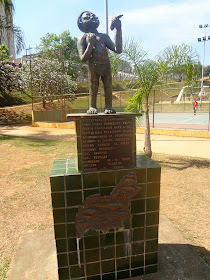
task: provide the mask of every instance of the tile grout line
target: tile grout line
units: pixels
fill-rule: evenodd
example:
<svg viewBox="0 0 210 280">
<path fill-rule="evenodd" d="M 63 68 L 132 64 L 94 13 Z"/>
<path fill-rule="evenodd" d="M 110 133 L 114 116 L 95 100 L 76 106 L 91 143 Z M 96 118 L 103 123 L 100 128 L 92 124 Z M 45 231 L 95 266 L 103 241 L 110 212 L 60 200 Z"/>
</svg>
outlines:
<svg viewBox="0 0 210 280">
<path fill-rule="evenodd" d="M 115 268 L 115 280 L 117 280 L 117 247 L 116 243 L 117 245 L 116 240 L 116 230 L 114 227 L 114 254 Z M 117 174 L 115 170 L 114 174 L 115 178 L 115 187 L 117 184 Z"/>
<path fill-rule="evenodd" d="M 85 249 L 85 245 L 84 236 L 82 237 L 83 247 L 83 258 L 84 268 L 85 280 L 87 280 L 87 271 L 86 262 Z M 83 175 L 84 176 L 83 172 L 81 172 L 81 176 L 82 190 L 82 205 L 84 201 L 84 179 Z"/>
<path fill-rule="evenodd" d="M 68 163 L 69 159 L 67 159 L 66 162 L 66 173 L 65 176 L 68 172 Z M 66 190 L 65 189 L 65 191 L 66 191 Z"/>
<path fill-rule="evenodd" d="M 100 272 L 100 280 L 102 280 L 102 274 L 103 276 L 102 271 L 102 264 L 101 249 L 101 238 L 100 229 L 99 231 L 99 256 Z M 98 172 L 98 184 L 99 194 L 101 197 L 101 181 L 100 172 Z"/>
<path fill-rule="evenodd" d="M 132 277 L 131 266 L 131 262 L 132 248 L 132 242 L 131 244 L 132 240 L 132 234 L 131 227 L 128 232 L 129 232 L 129 277 L 131 278 Z M 131 219 L 130 221 L 130 228 L 131 226 Z"/>
<path fill-rule="evenodd" d="M 114 227 L 114 249 L 115 253 L 114 251 L 115 255 L 114 259 L 115 261 L 115 280 L 117 280 L 117 253 L 116 238 L 116 230 Z"/>
<path fill-rule="evenodd" d="M 147 221 L 146 220 L 146 212 L 147 196 L 147 167 L 146 169 L 146 185 L 145 196 L 144 200 L 145 198 L 145 210 L 144 208 L 145 212 L 144 225 L 144 275 L 146 271 L 146 225 Z"/>
<path fill-rule="evenodd" d="M 70 267 L 69 252 L 70 252 L 69 248 L 68 239 L 67 222 L 67 204 L 66 189 L 66 175 L 64 175 L 64 189 L 65 193 L 64 193 L 65 209 L 65 231 L 66 241 L 67 257 L 68 269 L 69 279 L 71 280 Z M 66 162 L 66 169 L 68 165 L 67 163 L 68 159 Z M 67 171 L 66 172 L 67 174 Z"/>
<path fill-rule="evenodd" d="M 99 237 L 99 257 L 100 271 L 100 280 L 102 280 L 102 267 L 101 252 L 101 242 L 100 229 L 98 233 L 99 234 L 98 239 Z"/>
</svg>

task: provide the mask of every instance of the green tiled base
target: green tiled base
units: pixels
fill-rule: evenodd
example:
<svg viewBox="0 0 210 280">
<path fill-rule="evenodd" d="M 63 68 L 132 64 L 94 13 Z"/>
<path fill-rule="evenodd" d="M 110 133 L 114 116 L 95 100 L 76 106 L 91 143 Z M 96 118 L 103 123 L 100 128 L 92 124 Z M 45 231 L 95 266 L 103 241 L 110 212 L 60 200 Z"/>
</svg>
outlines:
<svg viewBox="0 0 210 280">
<path fill-rule="evenodd" d="M 124 279 L 150 273 L 157 271 L 158 249 L 159 202 L 160 190 L 160 166 L 152 160 L 142 155 L 137 155 L 137 167 L 130 169 L 102 171 L 87 173 L 77 171 L 77 159 L 60 160 L 54 161 L 50 176 L 55 235 L 57 250 L 59 279 L 83 280 L 106 279 Z M 123 176 L 132 171 L 136 172 L 138 186 L 143 189 L 132 199 L 130 208 L 131 214 L 129 219 L 125 220 L 122 229 L 113 229 L 106 233 L 93 230 L 88 230 L 79 241 L 79 249 L 78 251 L 76 237 L 75 220 L 78 209 L 82 204 L 85 198 L 94 194 L 100 194 L 100 196 L 109 196 L 112 191 Z M 80 259 L 80 266 L 78 262 L 78 255 Z"/>
</svg>

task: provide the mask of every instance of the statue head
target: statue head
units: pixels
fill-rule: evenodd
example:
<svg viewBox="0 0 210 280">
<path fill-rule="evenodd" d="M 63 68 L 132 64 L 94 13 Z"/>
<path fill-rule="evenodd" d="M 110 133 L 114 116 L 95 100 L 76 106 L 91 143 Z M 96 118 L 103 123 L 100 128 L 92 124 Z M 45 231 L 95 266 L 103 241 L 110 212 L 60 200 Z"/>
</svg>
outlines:
<svg viewBox="0 0 210 280">
<path fill-rule="evenodd" d="M 98 17 L 96 17 L 96 15 L 88 11 L 83 11 L 79 16 L 77 22 L 78 26 L 81 31 L 86 33 L 91 32 L 92 32 L 98 28 L 100 22 L 99 21 Z"/>
</svg>

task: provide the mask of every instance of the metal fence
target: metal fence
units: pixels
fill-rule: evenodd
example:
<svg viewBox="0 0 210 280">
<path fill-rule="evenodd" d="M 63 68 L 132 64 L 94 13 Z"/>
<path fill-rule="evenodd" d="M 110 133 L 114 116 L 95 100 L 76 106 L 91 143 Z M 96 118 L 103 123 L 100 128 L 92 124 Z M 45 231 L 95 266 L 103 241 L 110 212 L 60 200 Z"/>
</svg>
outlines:
<svg viewBox="0 0 210 280">
<path fill-rule="evenodd" d="M 170 84 L 165 88 L 157 88 L 151 92 L 149 100 L 150 124 L 152 128 L 186 129 L 195 130 L 205 130 L 210 131 L 210 88 L 208 84 L 205 85 L 204 94 L 201 99 L 199 95 L 200 87 L 189 87 L 185 86 L 181 83 L 174 83 L 174 89 L 172 84 Z M 35 91 L 31 86 L 32 97 L 32 109 L 34 113 L 34 121 L 59 121 L 63 122 L 67 121 L 65 117 L 66 113 L 85 112 L 88 108 L 88 101 L 89 97 L 87 92 L 82 96 L 81 94 L 75 95 L 76 101 L 72 103 L 72 94 L 68 95 L 63 82 L 64 74 L 64 61 L 59 56 L 58 61 L 60 65 L 60 74 L 59 72 L 60 81 L 58 81 L 58 91 L 56 91 L 52 94 L 45 93 L 45 88 L 40 85 L 39 92 Z M 133 96 L 136 90 L 128 90 L 124 91 L 113 92 L 113 106 L 116 111 L 124 111 L 127 103 L 127 99 Z M 98 112 L 103 112 L 105 100 L 103 91 L 100 86 L 97 100 Z M 36 55 L 26 55 L 24 63 L 30 65 L 30 69 L 33 69 L 33 62 L 36 57 L 43 58 L 41 54 Z M 194 115 L 192 103 L 196 97 L 198 104 L 196 115 Z M 138 122 L 138 126 L 144 126 L 144 113 L 142 117 Z M 31 70 L 30 78 L 31 80 L 31 85 L 36 78 Z M 145 108 L 145 102 L 143 99 L 143 111 Z"/>
<path fill-rule="evenodd" d="M 150 124 L 152 128 L 165 128 L 174 129 L 197 130 L 205 130 L 210 131 L 210 92 L 206 91 L 202 99 L 198 95 L 184 96 L 180 101 L 176 101 L 177 97 L 163 97 L 156 98 L 154 93 L 149 105 L 150 113 Z M 193 102 L 196 97 L 198 104 L 196 114 L 194 114 L 193 106 Z M 138 126 L 144 126 L 144 114 L 141 121 Z M 146 105 L 144 103 L 143 107 Z"/>
<path fill-rule="evenodd" d="M 153 90 L 150 95 L 149 100 L 149 110 L 150 124 L 152 128 L 182 129 L 189 130 L 201 130 L 210 131 L 210 87 L 205 87 L 205 92 L 201 99 L 199 95 L 200 87 L 190 88 L 186 90 L 181 86 L 176 88 L 164 88 Z M 126 92 L 115 92 L 113 98 L 113 103 L 115 107 L 121 107 L 121 108 L 126 106 L 126 99 L 132 97 L 136 91 L 131 90 Z M 143 112 L 143 116 L 137 120 L 137 125 L 143 128 L 145 118 Z M 193 102 L 195 98 L 198 103 L 196 115 L 194 115 L 193 106 Z M 145 101 L 143 97 L 143 102 L 142 106 L 144 112 L 145 110 Z"/>
</svg>

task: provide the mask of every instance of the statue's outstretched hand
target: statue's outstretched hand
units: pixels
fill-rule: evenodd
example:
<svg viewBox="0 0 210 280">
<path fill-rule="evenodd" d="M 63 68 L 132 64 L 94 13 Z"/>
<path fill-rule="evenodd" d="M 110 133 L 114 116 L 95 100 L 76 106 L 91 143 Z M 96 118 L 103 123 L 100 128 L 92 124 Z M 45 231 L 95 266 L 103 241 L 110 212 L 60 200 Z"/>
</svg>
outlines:
<svg viewBox="0 0 210 280">
<path fill-rule="evenodd" d="M 120 18 L 124 15 L 118 15 L 120 16 L 116 16 L 114 19 L 113 17 L 110 28 L 112 31 L 115 27 L 117 30 L 121 29 L 121 23 Z"/>
<path fill-rule="evenodd" d="M 87 38 L 87 43 L 88 43 L 94 46 L 96 41 L 96 35 L 93 33 L 88 33 Z"/>
</svg>

